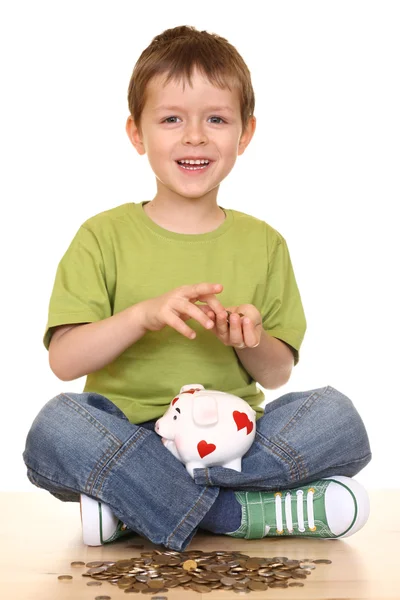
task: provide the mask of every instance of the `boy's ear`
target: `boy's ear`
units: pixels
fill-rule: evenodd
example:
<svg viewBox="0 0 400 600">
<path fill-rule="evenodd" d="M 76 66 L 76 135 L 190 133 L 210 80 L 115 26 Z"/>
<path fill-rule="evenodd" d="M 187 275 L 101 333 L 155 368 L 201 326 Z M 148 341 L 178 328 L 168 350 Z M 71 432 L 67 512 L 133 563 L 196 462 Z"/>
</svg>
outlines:
<svg viewBox="0 0 400 600">
<path fill-rule="evenodd" d="M 238 151 L 238 156 L 244 153 L 246 148 L 250 142 L 254 134 L 256 127 L 256 117 L 252 116 L 250 118 L 246 128 L 243 132 L 239 142 Z"/>
<path fill-rule="evenodd" d="M 126 126 L 126 131 L 129 138 L 132 144 L 140 155 L 144 155 L 146 152 L 142 138 L 141 134 L 134 121 L 132 116 L 130 114 L 127 119 Z"/>
</svg>

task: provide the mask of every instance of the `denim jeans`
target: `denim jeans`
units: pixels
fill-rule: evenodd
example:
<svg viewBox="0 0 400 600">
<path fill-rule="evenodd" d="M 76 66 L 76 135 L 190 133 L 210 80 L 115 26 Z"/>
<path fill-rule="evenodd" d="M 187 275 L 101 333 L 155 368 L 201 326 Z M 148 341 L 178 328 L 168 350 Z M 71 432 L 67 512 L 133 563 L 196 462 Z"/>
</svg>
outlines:
<svg viewBox="0 0 400 600">
<path fill-rule="evenodd" d="M 256 424 L 256 436 L 252 446 L 242 459 L 242 473 L 222 467 L 201 468 L 194 471 L 194 480 L 187 472 L 185 466 L 167 450 L 154 430 L 155 420 L 136 425 L 131 423 L 120 409 L 105 397 L 96 393 L 62 393 L 46 403 L 35 418 L 28 433 L 23 457 L 30 482 L 63 501 L 78 502 L 81 493 L 104 502 L 129 528 L 152 541 L 178 551 L 184 550 L 195 534 L 201 521 L 216 500 L 220 487 L 236 490 L 273 490 L 288 489 L 332 475 L 355 476 L 371 459 L 370 445 L 364 424 L 350 399 L 332 387 L 327 387 L 305 391 L 288 393 L 268 403 Z"/>
</svg>

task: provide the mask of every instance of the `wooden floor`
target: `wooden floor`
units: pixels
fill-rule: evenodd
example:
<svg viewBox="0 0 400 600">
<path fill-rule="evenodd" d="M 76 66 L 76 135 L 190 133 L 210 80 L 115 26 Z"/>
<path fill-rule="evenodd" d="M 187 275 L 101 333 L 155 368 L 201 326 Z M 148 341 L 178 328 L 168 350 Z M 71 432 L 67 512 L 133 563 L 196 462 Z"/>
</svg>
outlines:
<svg viewBox="0 0 400 600">
<path fill-rule="evenodd" d="M 93 599 L 97 596 L 110 596 L 113 600 L 127 598 L 123 590 L 104 581 L 101 587 L 88 587 L 86 579 L 80 575 L 88 569 L 70 567 L 71 561 L 116 560 L 138 556 L 142 550 L 165 549 L 142 538 L 132 536 L 101 547 L 87 547 L 82 544 L 79 503 L 62 503 L 42 489 L 34 492 L 0 493 L 1 526 L 0 531 L 0 588 L 1 598 L 13 600 L 58 600 Z M 240 540 L 226 536 L 218 536 L 202 532 L 197 534 L 187 549 L 217 550 L 226 549 L 240 550 L 251 556 L 286 556 L 290 558 L 327 558 L 332 560 L 332 565 L 319 564 L 306 579 L 304 588 L 272 589 L 251 592 L 245 596 L 251 599 L 349 599 L 400 599 L 400 490 L 370 491 L 371 511 L 369 520 L 362 530 L 350 537 L 340 540 L 321 540 L 286 538 L 263 540 Z M 182 589 L 172 589 L 162 595 L 171 600 L 199 600 L 202 594 Z M 238 600 L 238 593 L 216 590 L 206 595 L 208 599 Z M 74 579 L 65 582 L 57 580 L 59 574 L 72 574 Z M 128 545 L 138 541 L 144 544 L 144 549 L 127 548 Z"/>
</svg>

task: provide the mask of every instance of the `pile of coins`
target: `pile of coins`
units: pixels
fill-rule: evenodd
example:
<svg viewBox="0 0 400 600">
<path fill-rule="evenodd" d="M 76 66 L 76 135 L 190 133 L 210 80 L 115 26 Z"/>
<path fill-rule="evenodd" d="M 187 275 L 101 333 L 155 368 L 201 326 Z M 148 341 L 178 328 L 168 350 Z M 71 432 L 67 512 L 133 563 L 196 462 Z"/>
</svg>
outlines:
<svg viewBox="0 0 400 600">
<path fill-rule="evenodd" d="M 251 557 L 240 552 L 217 551 L 205 552 L 199 550 L 179 552 L 168 550 L 163 552 L 154 550 L 144 552 L 138 557 L 115 561 L 98 561 L 87 563 L 88 571 L 81 576 L 93 579 L 86 585 L 101 585 L 101 581 L 107 581 L 128 593 L 161 594 L 166 592 L 171 588 L 181 587 L 203 593 L 216 589 L 232 590 L 237 593 L 248 593 L 252 591 L 263 591 L 269 588 L 284 588 L 304 585 L 302 581 L 316 568 L 316 564 L 331 564 L 329 559 L 314 559 L 291 560 L 286 557 L 265 558 L 261 557 Z M 85 566 L 85 563 L 73 562 L 72 566 Z M 100 596 L 96 598 L 107 598 Z"/>
</svg>

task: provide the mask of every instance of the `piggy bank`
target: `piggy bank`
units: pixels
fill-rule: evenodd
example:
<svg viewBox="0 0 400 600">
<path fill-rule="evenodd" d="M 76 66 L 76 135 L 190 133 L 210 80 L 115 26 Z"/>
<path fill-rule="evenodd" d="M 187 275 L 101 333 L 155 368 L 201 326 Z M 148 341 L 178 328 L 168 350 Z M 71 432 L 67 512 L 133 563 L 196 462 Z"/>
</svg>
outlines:
<svg viewBox="0 0 400 600">
<path fill-rule="evenodd" d="M 194 478 L 193 469 L 218 465 L 240 471 L 242 457 L 252 445 L 256 431 L 256 413 L 246 401 L 235 395 L 215 390 L 206 390 L 202 384 L 190 384 L 182 387 L 178 395 L 174 397 L 169 407 L 165 413 L 155 424 L 155 432 L 162 437 L 162 441 L 166 448 L 179 460 L 184 463 L 189 474 Z"/>
</svg>

